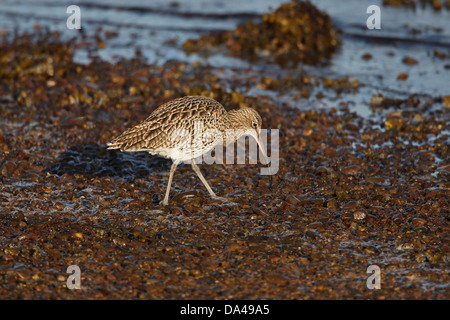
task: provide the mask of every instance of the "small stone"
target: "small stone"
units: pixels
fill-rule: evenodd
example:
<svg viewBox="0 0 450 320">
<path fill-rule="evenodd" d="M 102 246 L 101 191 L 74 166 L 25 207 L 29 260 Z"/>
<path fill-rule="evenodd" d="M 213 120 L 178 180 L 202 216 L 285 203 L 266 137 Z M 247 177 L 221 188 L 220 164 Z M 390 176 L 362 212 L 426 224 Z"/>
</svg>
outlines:
<svg viewBox="0 0 450 320">
<path fill-rule="evenodd" d="M 299 201 L 295 196 L 290 195 L 286 197 L 286 202 L 290 204 L 296 205 Z"/>
<path fill-rule="evenodd" d="M 383 102 L 384 101 L 384 97 L 380 94 L 378 95 L 373 95 L 370 100 L 369 103 L 369 104 L 371 107 L 375 107 L 380 106 Z"/>
<path fill-rule="evenodd" d="M 338 202 L 335 200 L 331 200 L 327 202 L 327 208 L 338 208 Z"/>
<path fill-rule="evenodd" d="M 12 174 L 16 167 L 14 163 L 12 161 L 8 161 L 4 163 L 2 170 L 2 175 L 7 176 L 7 174 Z"/>
<path fill-rule="evenodd" d="M 137 94 L 138 92 L 138 88 L 137 90 L 136 86 L 130 86 L 129 89 L 130 95 L 132 95 L 132 96 Z"/>
<path fill-rule="evenodd" d="M 336 151 L 335 149 L 331 147 L 328 147 L 324 149 L 324 155 L 328 157 L 332 157 L 336 155 Z"/>
<path fill-rule="evenodd" d="M 443 96 L 442 99 L 442 103 L 443 107 L 448 108 L 446 109 L 450 108 L 450 95 L 446 95 L 448 96 Z"/>
<path fill-rule="evenodd" d="M 321 234 L 315 231 L 311 230 L 307 230 L 305 233 L 305 237 L 309 239 L 314 240 L 322 239 L 324 237 Z"/>
<path fill-rule="evenodd" d="M 426 224 L 426 220 L 421 218 L 415 218 L 413 219 L 412 220 L 412 224 L 416 227 L 421 227 L 425 225 Z"/>
<path fill-rule="evenodd" d="M 232 243 L 230 244 L 229 244 L 226 250 L 228 252 L 237 251 L 241 250 L 241 248 L 242 246 L 237 243 Z"/>
<path fill-rule="evenodd" d="M 417 253 L 415 256 L 416 261 L 419 263 L 425 262 L 426 260 L 426 256 L 421 253 Z"/>
<path fill-rule="evenodd" d="M 307 128 L 306 126 L 303 130 L 303 135 L 308 136 L 312 134 L 313 133 L 313 129 L 308 126 Z"/>
<path fill-rule="evenodd" d="M 396 248 L 396 250 L 402 251 L 406 250 L 410 250 L 414 249 L 414 245 L 411 243 L 403 243 L 399 245 Z"/>
<path fill-rule="evenodd" d="M 405 122 L 406 121 L 402 118 L 387 118 L 384 123 L 386 130 L 390 130 L 395 129 L 399 130 L 400 129 L 404 126 Z"/>
<path fill-rule="evenodd" d="M 401 61 L 405 64 L 410 65 L 414 65 L 418 64 L 418 61 L 415 59 L 411 57 L 406 57 Z"/>
<path fill-rule="evenodd" d="M 342 169 L 342 172 L 347 175 L 356 175 L 362 172 L 362 170 L 361 166 L 357 165 L 352 165 L 354 166 L 349 166 Z"/>
<path fill-rule="evenodd" d="M 355 220 L 361 220 L 365 219 L 367 215 L 364 211 L 358 210 L 353 213 L 353 216 Z"/>
<path fill-rule="evenodd" d="M 350 225 L 350 229 L 353 231 L 359 230 L 358 229 L 358 224 L 354 222 L 353 221 Z"/>
<path fill-rule="evenodd" d="M 397 77 L 398 80 L 400 80 L 404 81 L 408 79 L 408 74 L 406 73 L 400 73 Z"/>
<path fill-rule="evenodd" d="M 442 1 L 440 0 L 433 0 L 432 3 L 433 8 L 434 10 L 438 10 L 438 11 L 442 9 L 443 5 Z M 447 3 L 448 5 L 448 0 Z"/>
<path fill-rule="evenodd" d="M 302 87 L 301 92 L 301 97 L 304 98 L 309 98 L 310 96 L 310 92 L 306 87 Z"/>
</svg>

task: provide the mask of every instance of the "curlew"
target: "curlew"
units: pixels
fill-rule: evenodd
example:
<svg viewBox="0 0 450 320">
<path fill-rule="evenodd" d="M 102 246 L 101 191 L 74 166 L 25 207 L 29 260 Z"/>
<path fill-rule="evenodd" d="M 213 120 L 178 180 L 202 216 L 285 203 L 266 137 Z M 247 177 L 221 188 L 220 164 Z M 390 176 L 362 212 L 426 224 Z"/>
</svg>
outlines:
<svg viewBox="0 0 450 320">
<path fill-rule="evenodd" d="M 216 195 L 202 174 L 194 159 L 212 150 L 216 145 L 233 143 L 243 135 L 252 136 L 256 141 L 263 155 L 265 155 L 259 136 L 261 129 L 262 121 L 260 115 L 253 108 L 243 108 L 227 112 L 222 104 L 211 98 L 200 96 L 185 96 L 163 104 L 153 111 L 149 117 L 142 122 L 128 129 L 108 143 L 108 149 L 119 149 L 123 151 L 146 151 L 153 155 L 157 155 L 172 159 L 173 163 L 170 170 L 169 179 L 164 199 L 162 205 L 168 205 L 170 189 L 174 173 L 179 163 L 183 161 L 190 161 L 193 169 L 204 185 L 213 199 L 217 200 L 226 201 L 227 199 Z"/>
</svg>

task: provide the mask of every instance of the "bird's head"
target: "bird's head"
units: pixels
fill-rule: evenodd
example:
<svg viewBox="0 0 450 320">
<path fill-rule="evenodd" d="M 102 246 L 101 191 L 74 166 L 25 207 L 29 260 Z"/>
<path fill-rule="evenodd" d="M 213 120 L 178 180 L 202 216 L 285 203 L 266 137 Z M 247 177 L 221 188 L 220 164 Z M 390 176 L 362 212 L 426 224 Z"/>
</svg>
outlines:
<svg viewBox="0 0 450 320">
<path fill-rule="evenodd" d="M 265 153 L 260 140 L 260 134 L 262 126 L 262 120 L 260 116 L 257 111 L 252 108 L 240 108 L 242 109 L 232 110 L 228 113 L 232 124 L 232 127 L 237 133 L 235 137 L 237 139 L 243 135 L 249 135 L 255 138 L 262 153 L 265 157 Z"/>
</svg>

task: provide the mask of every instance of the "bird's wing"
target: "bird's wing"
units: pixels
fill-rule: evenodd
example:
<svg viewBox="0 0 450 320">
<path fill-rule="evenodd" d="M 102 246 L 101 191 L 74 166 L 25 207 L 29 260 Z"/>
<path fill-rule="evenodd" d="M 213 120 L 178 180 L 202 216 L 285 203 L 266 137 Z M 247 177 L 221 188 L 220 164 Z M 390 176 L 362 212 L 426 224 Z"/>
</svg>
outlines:
<svg viewBox="0 0 450 320">
<path fill-rule="evenodd" d="M 195 125 L 203 126 L 208 129 L 209 126 L 215 126 L 214 119 L 219 119 L 227 114 L 223 106 L 215 100 L 203 97 L 189 96 L 170 101 L 158 107 L 149 117 L 139 124 L 127 130 L 107 144 L 109 149 L 119 149 L 122 151 L 150 151 L 162 148 L 169 148 L 187 139 L 193 139 L 192 135 L 195 134 Z"/>
</svg>

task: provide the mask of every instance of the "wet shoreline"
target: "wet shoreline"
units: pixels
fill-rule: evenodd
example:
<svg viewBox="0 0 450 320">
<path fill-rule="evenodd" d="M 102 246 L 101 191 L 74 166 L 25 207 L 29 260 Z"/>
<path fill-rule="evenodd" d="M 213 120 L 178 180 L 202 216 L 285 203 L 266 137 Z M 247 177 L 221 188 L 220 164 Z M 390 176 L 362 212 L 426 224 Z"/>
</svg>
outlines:
<svg viewBox="0 0 450 320">
<path fill-rule="evenodd" d="M 0 43 L 1 79 L 0 106 L 3 117 L 0 122 L 0 296 L 4 299 L 431 299 L 447 300 L 449 282 L 449 179 L 450 173 L 447 92 L 435 87 L 433 94 L 423 95 L 381 82 L 381 88 L 354 75 L 314 66 L 279 73 L 278 67 L 227 68 L 209 58 L 194 63 L 172 59 L 160 64 L 150 63 L 145 52 L 111 62 L 101 56 L 102 49 L 109 48 L 108 29 L 102 29 L 78 42 L 68 42 L 64 36 L 46 32 L 43 26 L 28 36 L 20 35 L 13 41 Z M 182 95 L 203 95 L 213 97 L 230 109 L 251 105 L 262 115 L 264 128 L 280 128 L 280 167 L 270 187 L 268 177 L 259 175 L 261 165 L 200 165 L 201 170 L 218 195 L 233 198 L 234 205 L 212 200 L 189 166 L 180 166 L 174 178 L 169 207 L 160 206 L 166 186 L 170 161 L 143 153 L 122 153 L 106 149 L 106 143 L 125 129 L 145 119 L 158 105 Z M 80 266 L 82 290 L 68 290 L 66 269 L 71 265 Z M 367 268 L 372 264 L 381 268 L 381 290 L 370 290 L 367 286 Z M 90 52 L 91 63 L 78 63 L 75 57 L 80 47 Z M 404 54 L 395 52 L 394 57 L 406 71 L 424 65 L 423 59 L 416 65 L 403 64 Z M 434 68 L 442 68 L 449 60 L 435 58 Z M 389 90 L 399 90 L 402 94 L 390 96 Z M 221 57 L 226 64 L 236 60 Z"/>
</svg>

